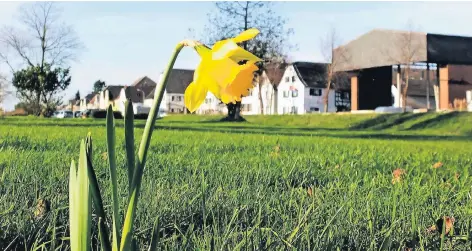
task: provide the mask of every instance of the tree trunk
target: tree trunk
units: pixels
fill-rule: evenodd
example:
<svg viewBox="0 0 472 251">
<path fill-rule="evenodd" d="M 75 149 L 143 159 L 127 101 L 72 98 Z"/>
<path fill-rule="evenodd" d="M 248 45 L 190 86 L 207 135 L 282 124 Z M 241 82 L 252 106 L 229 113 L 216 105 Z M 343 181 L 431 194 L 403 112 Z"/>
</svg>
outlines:
<svg viewBox="0 0 472 251">
<path fill-rule="evenodd" d="M 35 103 L 36 101 L 35 108 L 36 106 L 35 115 L 38 116 L 39 116 L 41 112 L 41 94 L 39 91 L 36 95 L 38 96 L 36 96 L 36 100 Z"/>
<path fill-rule="evenodd" d="M 226 121 L 237 122 L 244 121 L 246 120 L 242 117 L 241 116 L 240 112 L 241 106 L 241 102 L 236 102 L 235 104 L 231 103 L 227 104 L 228 113 L 227 117 L 223 118 L 222 121 Z"/>
<path fill-rule="evenodd" d="M 262 95 L 262 88 L 261 77 L 259 76 L 257 77 L 258 81 L 258 89 L 259 91 L 258 96 L 260 108 L 260 114 L 263 115 L 264 113 L 264 109 Z"/>
<path fill-rule="evenodd" d="M 406 112 L 406 108 L 407 94 L 409 79 L 409 68 L 407 68 L 405 74 L 405 86 L 402 91 L 403 91 L 403 97 L 402 104 L 403 112 Z"/>
<path fill-rule="evenodd" d="M 331 81 L 329 79 L 328 81 L 326 91 L 326 93 L 324 99 L 324 112 L 326 113 L 328 112 L 329 98 L 329 94 L 331 87 L 330 89 L 331 85 Z"/>
</svg>

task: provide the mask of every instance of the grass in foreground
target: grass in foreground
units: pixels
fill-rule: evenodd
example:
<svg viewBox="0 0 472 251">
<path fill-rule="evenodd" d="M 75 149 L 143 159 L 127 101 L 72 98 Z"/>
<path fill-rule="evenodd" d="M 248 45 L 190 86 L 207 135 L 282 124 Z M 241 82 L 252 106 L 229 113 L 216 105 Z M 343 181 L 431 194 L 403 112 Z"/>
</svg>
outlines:
<svg viewBox="0 0 472 251">
<path fill-rule="evenodd" d="M 464 238 L 470 237 L 471 208 L 470 187 L 472 115 L 465 113 L 448 114 L 396 115 L 367 115 L 263 116 L 247 117 L 247 123 L 214 123 L 215 117 L 171 116 L 157 122 L 158 128 L 153 137 L 143 182 L 141 202 L 137 217 L 137 234 L 143 244 L 148 242 L 153 222 L 158 216 L 161 221 L 161 247 L 169 249 L 284 249 L 294 247 L 300 250 L 364 249 L 377 250 L 389 243 L 393 246 L 415 245 L 428 249 L 441 246 L 439 235 L 426 230 L 441 216 L 454 216 L 454 238 L 443 239 L 444 250 L 466 250 L 472 243 Z M 95 163 L 100 184 L 107 195 L 111 193 L 108 180 L 104 120 L 62 120 L 6 118 L 0 121 L 0 249 L 20 250 L 43 246 L 47 251 L 56 248 L 65 249 L 68 245 L 68 195 L 67 178 L 71 159 L 77 159 L 76 153 L 81 139 L 90 131 L 94 139 Z M 116 152 L 118 163 L 123 163 L 118 172 L 120 187 L 127 187 L 124 144 Z M 399 168 L 406 170 L 398 182 L 392 185 L 393 171 Z M 117 142 L 124 142 L 122 125 L 117 124 Z M 123 209 L 128 190 L 119 191 Z M 104 195 L 107 212 L 111 212 L 111 201 Z M 141 135 L 143 122 L 137 122 L 136 135 Z M 443 164 L 438 168 L 432 168 L 438 162 Z"/>
</svg>

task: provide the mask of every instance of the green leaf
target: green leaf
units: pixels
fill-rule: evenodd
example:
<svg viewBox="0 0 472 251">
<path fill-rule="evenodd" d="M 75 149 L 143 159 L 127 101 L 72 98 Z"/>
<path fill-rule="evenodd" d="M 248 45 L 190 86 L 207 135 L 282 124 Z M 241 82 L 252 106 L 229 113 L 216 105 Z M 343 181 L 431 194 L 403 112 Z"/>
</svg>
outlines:
<svg viewBox="0 0 472 251">
<path fill-rule="evenodd" d="M 135 158 L 134 135 L 134 113 L 133 109 L 132 102 L 127 100 L 125 103 L 125 116 L 124 120 L 125 128 L 125 140 L 128 168 L 129 194 L 131 194 L 131 189 L 132 183 L 135 164 Z"/>
<path fill-rule="evenodd" d="M 112 251 L 119 251 L 118 243 L 120 243 L 120 234 L 119 230 L 121 225 L 119 215 L 118 186 L 117 179 L 115 151 L 115 132 L 114 117 L 113 112 L 111 104 L 108 108 L 107 113 L 106 120 L 107 132 L 108 162 L 109 160 L 110 176 L 112 189 L 113 211 L 112 219 L 113 221 L 113 230 Z"/>
<path fill-rule="evenodd" d="M 156 87 L 154 100 L 149 113 L 143 133 L 138 151 L 138 157 L 132 180 L 131 191 L 129 199 L 129 202 L 123 226 L 122 235 L 123 237 L 120 244 L 121 250 L 129 250 L 132 244 L 133 226 L 139 195 L 143 172 L 150 143 L 153 130 L 160 104 L 162 100 L 167 82 L 174 64 L 179 53 L 185 44 L 179 43 L 174 51 L 171 59 L 163 75 L 161 82 L 161 84 Z"/>
<path fill-rule="evenodd" d="M 111 245 L 109 239 L 109 231 L 105 221 L 106 218 L 102 199 L 101 194 L 95 172 L 93 167 L 92 160 L 92 140 L 91 135 L 89 132 L 86 139 L 87 166 L 88 168 L 88 173 L 90 185 L 90 189 L 92 197 L 92 200 L 94 204 L 95 212 L 99 220 L 98 225 L 99 231 L 99 235 L 101 246 L 103 251 L 111 251 Z"/>
<path fill-rule="evenodd" d="M 148 250 L 149 251 L 156 251 L 160 240 L 158 239 L 160 238 L 159 235 L 160 225 L 159 218 L 157 218 L 154 224 L 152 233 L 153 232 L 150 246 Z"/>
<path fill-rule="evenodd" d="M 80 150 L 80 154 L 78 168 L 77 171 L 73 160 L 70 168 L 69 193 L 69 209 L 70 227 L 71 249 L 73 251 L 80 251 L 84 250 L 86 251 L 90 250 L 91 236 L 91 206 L 90 185 L 88 177 L 87 159 L 85 143 L 82 139 Z"/>
</svg>

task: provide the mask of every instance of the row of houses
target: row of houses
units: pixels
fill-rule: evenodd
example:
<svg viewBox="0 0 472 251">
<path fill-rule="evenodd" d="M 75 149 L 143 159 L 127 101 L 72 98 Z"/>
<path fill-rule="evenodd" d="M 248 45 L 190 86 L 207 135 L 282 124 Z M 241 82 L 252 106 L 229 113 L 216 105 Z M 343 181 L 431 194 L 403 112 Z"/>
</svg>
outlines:
<svg viewBox="0 0 472 251">
<path fill-rule="evenodd" d="M 269 114 L 296 114 L 319 113 L 324 111 L 324 103 L 323 98 L 326 94 L 326 70 L 327 64 L 307 62 L 294 62 L 274 69 L 270 68 L 262 73 L 260 87 L 257 82 L 247 97 L 242 98 L 241 114 L 246 115 Z M 132 101 L 135 114 L 148 113 L 154 99 L 155 89 L 158 85 L 155 81 L 144 75 L 129 86 L 107 86 L 99 93 L 90 94 L 77 102 L 73 109 L 82 111 L 88 109 L 105 109 L 111 104 L 114 110 L 124 112 L 124 101 L 128 99 Z M 184 94 L 187 87 L 193 80 L 194 71 L 187 69 L 172 69 L 159 111 L 166 114 L 187 113 L 184 102 Z M 429 93 L 427 89 L 428 85 L 424 70 L 412 69 L 410 77 L 407 95 L 407 105 L 413 108 L 427 108 L 427 98 L 431 107 L 435 107 L 435 99 L 432 83 L 437 80 L 434 71 L 430 72 Z M 342 83 L 336 83 L 328 95 L 328 112 L 351 111 L 351 93 L 348 78 L 341 78 Z M 212 94 L 208 93 L 204 102 L 195 113 L 200 114 L 224 114 L 228 112 L 226 106 Z M 456 67 L 454 73 L 455 77 L 468 84 L 464 79 L 472 76 L 467 75 L 472 72 L 472 68 L 466 67 Z M 399 102 L 396 79 L 393 79 L 391 86 L 391 106 Z M 396 69 L 391 69 L 395 75 Z"/>
<path fill-rule="evenodd" d="M 328 64 L 315 62 L 294 62 L 287 64 L 269 64 L 248 95 L 242 98 L 241 113 L 245 115 L 268 114 L 295 114 L 318 113 L 324 111 L 324 97 L 328 97 L 328 112 L 335 112 L 368 109 L 374 109 L 380 106 L 400 106 L 401 100 L 398 89 L 397 79 L 401 79 L 402 91 L 405 87 L 404 63 L 391 60 L 393 54 L 387 56 L 382 53 L 387 45 L 389 49 L 395 46 L 395 38 L 402 36 L 404 32 L 384 30 L 374 30 L 338 48 L 350 50 L 350 62 L 343 65 L 337 70 L 337 76 L 328 94 L 326 86 L 326 79 Z M 472 107 L 472 96 L 469 90 L 472 90 L 472 58 L 455 52 L 455 47 L 448 48 L 446 44 L 463 43 L 458 45 L 472 47 L 472 38 L 455 37 L 449 36 L 414 33 L 421 45 L 418 60 L 422 67 L 412 66 L 409 72 L 406 105 L 412 108 L 430 108 L 439 107 L 443 109 L 457 100 L 464 100 L 469 96 L 468 104 Z M 93 109 L 105 109 L 110 103 L 116 111 L 124 111 L 124 101 L 129 98 L 133 102 L 135 115 L 149 112 L 160 77 L 156 82 L 145 75 L 128 86 L 108 86 L 99 93 L 90 94 L 75 104 L 77 110 Z M 193 79 L 194 70 L 186 69 L 172 69 L 160 108 L 160 113 L 187 113 L 184 102 L 184 92 Z M 208 93 L 204 102 L 195 113 L 199 114 L 226 114 L 226 107 L 213 94 Z M 390 40 L 379 43 L 385 39 Z"/>
</svg>

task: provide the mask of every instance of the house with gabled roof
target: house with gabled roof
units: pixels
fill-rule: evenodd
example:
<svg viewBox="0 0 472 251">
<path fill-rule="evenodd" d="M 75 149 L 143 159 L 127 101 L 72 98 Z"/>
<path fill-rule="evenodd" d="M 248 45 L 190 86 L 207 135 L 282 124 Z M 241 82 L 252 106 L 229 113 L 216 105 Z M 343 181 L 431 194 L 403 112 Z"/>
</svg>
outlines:
<svg viewBox="0 0 472 251">
<path fill-rule="evenodd" d="M 302 62 L 293 62 L 287 67 L 277 88 L 278 89 L 277 108 L 278 114 L 295 114 L 318 113 L 324 111 L 324 100 L 323 98 L 326 94 L 326 73 L 328 64 L 324 63 Z M 329 93 L 328 104 L 328 112 L 335 112 L 349 109 L 349 103 L 350 94 L 348 85 L 340 83 L 333 83 L 332 88 Z M 341 77 L 337 81 L 343 81 Z"/>
<path fill-rule="evenodd" d="M 185 91 L 188 86 L 193 80 L 194 70 L 182 69 L 172 69 L 169 76 L 168 80 L 161 103 L 160 108 L 160 113 L 187 113 L 187 109 L 185 107 L 184 99 L 184 95 Z M 162 74 L 164 73 L 161 73 L 158 83 L 146 96 L 144 102 L 144 106 L 151 107 L 154 99 L 155 89 L 161 84 Z"/>
<path fill-rule="evenodd" d="M 274 63 L 270 63 L 265 66 L 265 69 L 262 73 L 259 79 L 260 83 L 254 82 L 254 88 L 249 91 L 249 95 L 242 98 L 241 105 L 241 114 L 244 115 L 261 115 L 259 114 L 270 115 L 277 114 L 277 103 L 278 99 L 277 88 L 282 78 L 287 65 L 285 64 Z"/>
<path fill-rule="evenodd" d="M 94 107 L 96 93 L 92 92 L 84 97 L 80 100 L 80 106 L 79 104 L 80 110 L 80 111 L 84 111 L 88 109 L 93 109 Z"/>
<path fill-rule="evenodd" d="M 132 100 L 133 106 L 134 114 L 147 114 L 151 108 L 145 106 L 144 102 L 147 95 L 151 94 L 157 84 L 153 80 L 146 76 L 145 76 L 135 80 L 131 86 L 121 85 L 112 85 L 106 86 L 103 90 L 98 93 L 90 93 L 80 101 L 80 109 L 83 111 L 87 109 L 96 109 L 103 110 L 107 109 L 110 104 L 115 111 L 119 111 L 124 114 L 125 107 L 124 105 L 126 100 Z"/>
</svg>

